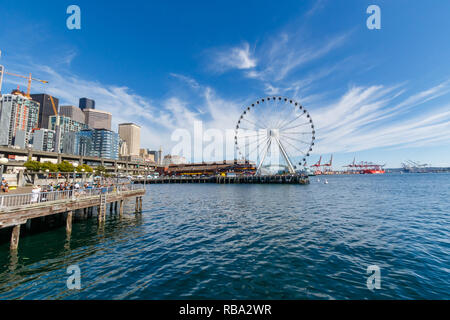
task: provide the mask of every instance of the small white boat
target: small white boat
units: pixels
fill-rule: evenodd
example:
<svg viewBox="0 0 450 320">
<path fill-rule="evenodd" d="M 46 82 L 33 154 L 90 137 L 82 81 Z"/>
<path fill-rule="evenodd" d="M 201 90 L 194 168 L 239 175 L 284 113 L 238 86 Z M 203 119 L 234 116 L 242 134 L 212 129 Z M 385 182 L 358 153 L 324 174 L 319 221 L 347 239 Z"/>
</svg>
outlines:
<svg viewBox="0 0 450 320">
<path fill-rule="evenodd" d="M 329 180 L 325 179 L 324 184 L 328 184 L 328 181 Z"/>
</svg>

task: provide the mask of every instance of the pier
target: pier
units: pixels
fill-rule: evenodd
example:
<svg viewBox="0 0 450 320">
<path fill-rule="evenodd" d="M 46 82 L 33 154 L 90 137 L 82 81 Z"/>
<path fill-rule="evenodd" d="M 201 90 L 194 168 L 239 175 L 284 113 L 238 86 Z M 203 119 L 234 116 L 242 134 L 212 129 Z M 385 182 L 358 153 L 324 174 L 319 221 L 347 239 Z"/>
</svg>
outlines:
<svg viewBox="0 0 450 320">
<path fill-rule="evenodd" d="M 205 183 L 228 184 L 300 184 L 302 185 L 309 184 L 309 180 L 307 176 L 295 175 L 271 175 L 263 176 L 265 175 L 257 176 L 252 175 L 246 176 L 224 176 L 218 175 L 216 176 L 167 176 L 151 179 L 134 179 L 132 183 L 139 184 L 159 184 L 182 183 Z"/>
<path fill-rule="evenodd" d="M 111 213 L 114 211 L 122 216 L 125 201 L 135 198 L 135 213 L 142 212 L 142 197 L 145 193 L 145 189 L 141 186 L 127 184 L 129 185 L 119 185 L 108 187 L 49 192 L 5 195 L 0 195 L 0 229 L 5 228 L 12 228 L 11 235 L 10 250 L 17 250 L 18 248 L 21 226 L 31 224 L 31 219 L 44 218 L 48 216 L 61 215 L 66 219 L 66 231 L 69 235 L 72 231 L 72 224 L 73 216 L 76 212 L 86 218 L 92 216 L 95 210 L 99 224 L 103 224 L 106 219 L 106 213 L 108 205 Z"/>
</svg>

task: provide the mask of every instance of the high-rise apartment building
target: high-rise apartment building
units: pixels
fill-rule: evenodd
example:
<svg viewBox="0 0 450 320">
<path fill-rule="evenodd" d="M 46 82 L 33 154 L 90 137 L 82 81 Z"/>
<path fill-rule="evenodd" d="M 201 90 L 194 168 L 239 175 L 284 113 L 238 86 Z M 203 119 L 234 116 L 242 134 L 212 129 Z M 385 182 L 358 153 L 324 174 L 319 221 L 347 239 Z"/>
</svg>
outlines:
<svg viewBox="0 0 450 320">
<path fill-rule="evenodd" d="M 85 118 L 85 122 L 90 128 L 95 129 L 102 129 L 111 130 L 111 126 L 112 116 L 109 112 L 92 109 L 84 109 Z"/>
<path fill-rule="evenodd" d="M 69 105 L 64 105 L 66 106 L 60 106 L 59 113 L 59 115 L 67 117 L 71 119 L 80 123 L 85 123 L 85 115 L 82 110 L 78 107 Z"/>
<path fill-rule="evenodd" d="M 28 139 L 32 129 L 38 127 L 39 103 L 30 99 L 24 94 L 14 90 L 13 93 L 4 95 L 0 99 L 0 145 L 14 145 L 16 134 L 19 130 L 24 133 L 20 135 L 25 139 L 24 143 L 21 142 L 18 146 L 26 145 L 28 143 Z"/>
<path fill-rule="evenodd" d="M 141 127 L 133 123 L 121 123 L 123 124 L 119 124 L 119 134 L 120 138 L 124 140 L 126 142 L 128 150 L 129 155 L 135 156 L 139 156 L 140 152 L 140 133 Z"/>
<path fill-rule="evenodd" d="M 32 100 L 37 102 L 40 104 L 39 113 L 39 118 L 37 127 L 40 128 L 48 128 L 48 121 L 50 116 L 55 115 L 55 110 L 54 112 L 52 101 L 53 98 L 53 102 L 56 109 L 56 111 L 58 111 L 59 103 L 59 99 L 57 98 L 52 97 L 52 99 L 50 95 L 46 94 L 33 94 L 31 95 L 30 95 Z"/>
<path fill-rule="evenodd" d="M 91 109 L 95 109 L 95 101 L 93 99 L 85 98 L 80 98 L 79 101 L 79 108 L 82 110 Z"/>
<path fill-rule="evenodd" d="M 43 128 L 36 130 L 33 131 L 31 140 L 32 142 L 32 146 L 34 150 L 43 151 L 47 151 L 51 152 L 54 151 L 55 133 L 55 131 L 47 129 L 41 129 Z"/>
</svg>

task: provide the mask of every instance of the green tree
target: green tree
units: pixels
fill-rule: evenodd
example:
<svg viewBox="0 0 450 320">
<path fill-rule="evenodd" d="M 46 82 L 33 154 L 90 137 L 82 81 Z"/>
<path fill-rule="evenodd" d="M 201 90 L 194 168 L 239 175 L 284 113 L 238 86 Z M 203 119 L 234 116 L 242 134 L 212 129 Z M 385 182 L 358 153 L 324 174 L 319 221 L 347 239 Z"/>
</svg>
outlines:
<svg viewBox="0 0 450 320">
<path fill-rule="evenodd" d="M 76 172 L 83 172 L 82 169 L 84 169 L 84 172 L 88 173 L 92 173 L 93 171 L 92 167 L 88 166 L 90 165 L 84 164 L 79 166 L 78 166 L 76 170 L 78 171 Z"/>
<path fill-rule="evenodd" d="M 41 164 L 41 170 L 45 171 L 48 170 L 50 171 L 48 172 L 52 172 L 54 173 L 59 171 L 58 169 L 58 165 L 51 162 L 46 162 Z"/>
<path fill-rule="evenodd" d="M 106 174 L 106 169 L 105 167 L 100 165 L 101 166 L 96 167 L 95 170 L 95 174 L 98 175 L 102 175 Z"/>
<path fill-rule="evenodd" d="M 29 160 L 28 161 L 24 163 L 25 168 L 30 171 L 36 171 L 34 172 L 40 171 L 41 167 L 41 163 L 37 161 Z"/>
<path fill-rule="evenodd" d="M 58 170 L 61 172 L 73 172 L 74 170 L 74 169 L 73 165 L 69 162 L 65 160 L 58 164 Z"/>
</svg>

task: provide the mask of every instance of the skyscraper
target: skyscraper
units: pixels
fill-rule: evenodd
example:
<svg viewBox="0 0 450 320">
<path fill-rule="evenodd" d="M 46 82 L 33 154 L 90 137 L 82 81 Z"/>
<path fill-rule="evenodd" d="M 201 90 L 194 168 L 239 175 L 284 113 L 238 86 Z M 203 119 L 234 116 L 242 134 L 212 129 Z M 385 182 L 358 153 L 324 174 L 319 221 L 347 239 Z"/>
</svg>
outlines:
<svg viewBox="0 0 450 320">
<path fill-rule="evenodd" d="M 111 113 L 104 111 L 97 110 L 91 109 L 84 109 L 85 118 L 85 122 L 90 128 L 97 129 L 104 129 L 111 130 L 111 125 L 112 117 Z"/>
<path fill-rule="evenodd" d="M 39 113 L 39 118 L 37 127 L 42 128 L 48 128 L 48 120 L 50 116 L 55 115 L 51 100 L 50 95 L 44 94 L 31 94 L 31 99 L 39 103 L 40 104 Z M 56 109 L 58 112 L 59 103 L 59 99 L 53 97 L 53 101 Z"/>
<path fill-rule="evenodd" d="M 63 116 L 68 117 L 71 119 L 80 123 L 85 123 L 85 115 L 81 109 L 75 106 L 67 105 L 65 106 L 60 106 L 59 115 Z"/>
<path fill-rule="evenodd" d="M 95 109 L 95 101 L 92 99 L 86 98 L 84 97 L 79 99 L 79 108 L 82 110 L 91 109 Z"/>
<path fill-rule="evenodd" d="M 0 145 L 13 145 L 16 137 L 16 133 L 20 131 L 21 142 L 17 146 L 24 147 L 28 143 L 28 139 L 32 129 L 37 127 L 38 123 L 39 103 L 34 101 L 17 91 L 13 91 L 13 94 L 9 94 L 3 95 L 0 99 Z"/>
<path fill-rule="evenodd" d="M 141 127 L 133 123 L 121 123 L 123 124 L 119 124 L 119 134 L 120 138 L 124 140 L 126 142 L 129 154 L 130 155 L 135 156 L 139 156 L 140 152 L 140 133 Z"/>
</svg>

